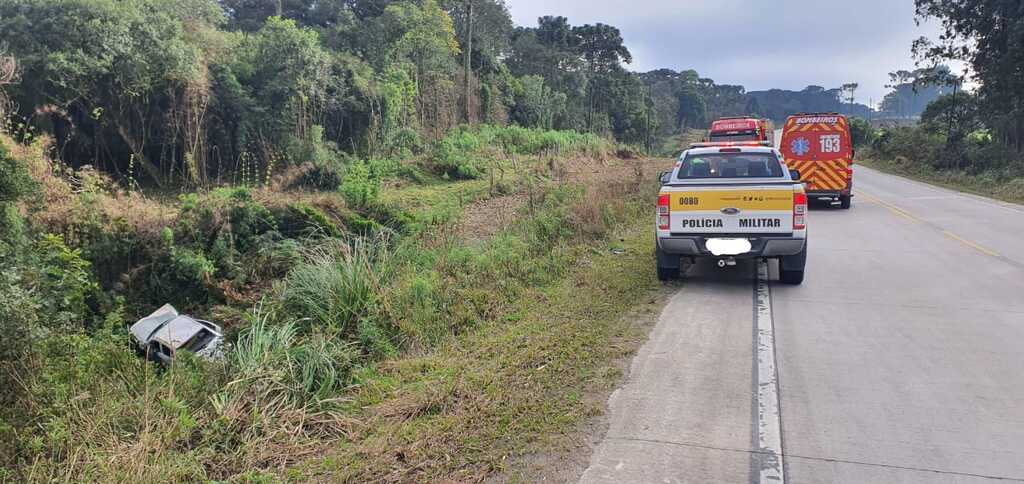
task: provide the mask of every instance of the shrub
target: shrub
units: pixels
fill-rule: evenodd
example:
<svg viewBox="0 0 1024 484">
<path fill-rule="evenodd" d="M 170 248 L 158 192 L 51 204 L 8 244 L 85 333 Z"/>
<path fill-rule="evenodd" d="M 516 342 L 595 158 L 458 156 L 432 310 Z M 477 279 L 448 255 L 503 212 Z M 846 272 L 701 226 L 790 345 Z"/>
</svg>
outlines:
<svg viewBox="0 0 1024 484">
<path fill-rule="evenodd" d="M 0 387 L 5 389 L 0 395 L 0 408 L 7 408 L 20 393 L 20 387 L 14 380 L 14 375 L 22 374 L 22 363 L 31 352 L 34 346 L 44 335 L 40 323 L 41 302 L 23 286 L 21 278 L 14 270 L 6 267 L 0 270 L 0 334 L 4 335 L 0 340 Z M 0 466 L 3 466 L 3 449 L 0 447 Z M 0 409 L 0 417 L 4 413 Z"/>
<path fill-rule="evenodd" d="M 193 194 L 181 196 L 182 206 L 179 218 L 179 232 L 192 239 L 191 242 L 202 247 L 206 247 L 213 243 L 222 231 L 230 231 L 232 249 L 244 253 L 260 235 L 276 229 L 277 223 L 272 213 L 265 207 L 253 198 L 250 190 L 244 187 L 216 189 L 203 198 Z"/>
<path fill-rule="evenodd" d="M 302 246 L 297 240 L 288 238 L 281 240 L 270 237 L 264 237 L 261 241 L 247 258 L 247 266 L 251 268 L 250 274 L 261 280 L 281 277 L 302 261 Z"/>
<path fill-rule="evenodd" d="M 487 140 L 483 137 L 467 129 L 456 129 L 436 143 L 433 150 L 432 159 L 439 172 L 455 179 L 469 179 L 478 178 L 483 175 L 487 161 L 481 154 Z"/>
<path fill-rule="evenodd" d="M 349 231 L 357 235 L 364 236 L 371 235 L 380 231 L 383 227 L 378 222 L 371 220 L 356 213 L 349 213 L 344 216 L 344 223 Z"/>
<path fill-rule="evenodd" d="M 369 206 L 376 202 L 379 194 L 380 186 L 380 179 L 371 175 L 370 166 L 366 163 L 360 162 L 356 162 L 349 165 L 340 189 L 342 196 L 350 206 L 357 208 L 364 208 Z"/>
<path fill-rule="evenodd" d="M 154 305 L 160 305 L 172 300 L 178 304 L 205 304 L 209 299 L 211 282 L 217 268 L 201 251 L 182 247 L 171 247 L 165 255 L 155 262 L 142 293 L 137 295 L 143 300 Z"/>
<path fill-rule="evenodd" d="M 91 263 L 83 258 L 80 250 L 67 247 L 62 237 L 57 235 L 47 234 L 37 244 L 36 251 L 39 257 L 39 273 L 35 280 L 36 288 L 41 295 L 42 311 L 46 318 L 45 324 L 65 328 L 75 325 L 79 326 L 94 314 L 88 302 L 95 302 L 99 288 L 93 277 L 91 270 Z"/>
<path fill-rule="evenodd" d="M 14 202 L 31 193 L 35 190 L 35 183 L 29 174 L 27 166 L 11 156 L 4 145 L 0 142 L 0 205 Z"/>
<path fill-rule="evenodd" d="M 338 160 L 325 160 L 323 161 L 311 161 L 299 165 L 285 183 L 285 188 L 290 189 L 295 189 L 302 188 L 329 191 L 337 190 L 341 185 L 343 178 L 344 167 Z"/>
<path fill-rule="evenodd" d="M 871 146 L 877 135 L 875 130 L 868 121 L 861 118 L 850 118 L 849 126 L 853 145 L 858 148 Z"/>
<path fill-rule="evenodd" d="M 332 221 L 320 210 L 306 203 L 295 203 L 287 206 L 279 217 L 280 221 L 279 227 L 282 235 L 289 238 L 319 236 L 340 237 L 342 232 L 337 225 Z"/>
</svg>

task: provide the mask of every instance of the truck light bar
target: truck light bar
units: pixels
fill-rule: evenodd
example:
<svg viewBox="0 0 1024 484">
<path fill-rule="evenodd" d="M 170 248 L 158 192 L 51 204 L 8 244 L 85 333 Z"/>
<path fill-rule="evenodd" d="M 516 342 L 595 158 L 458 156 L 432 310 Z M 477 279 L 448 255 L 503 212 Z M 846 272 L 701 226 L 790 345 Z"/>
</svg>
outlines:
<svg viewBox="0 0 1024 484">
<path fill-rule="evenodd" d="M 729 147 L 774 147 L 773 143 L 769 141 L 734 141 L 728 142 L 722 141 L 724 142 L 699 142 L 691 144 L 691 148 Z"/>
</svg>

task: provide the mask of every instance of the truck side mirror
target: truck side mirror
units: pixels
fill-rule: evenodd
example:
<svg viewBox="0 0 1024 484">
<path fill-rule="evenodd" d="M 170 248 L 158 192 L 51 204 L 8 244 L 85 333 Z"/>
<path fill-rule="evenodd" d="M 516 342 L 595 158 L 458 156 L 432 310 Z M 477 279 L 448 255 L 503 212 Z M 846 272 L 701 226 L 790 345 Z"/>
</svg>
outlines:
<svg viewBox="0 0 1024 484">
<path fill-rule="evenodd" d="M 800 181 L 801 177 L 799 170 L 791 169 L 789 171 L 790 176 L 793 181 Z"/>
<path fill-rule="evenodd" d="M 669 183 L 670 179 L 671 172 L 669 171 L 664 171 L 659 174 L 659 177 L 661 184 L 665 184 Z"/>
</svg>

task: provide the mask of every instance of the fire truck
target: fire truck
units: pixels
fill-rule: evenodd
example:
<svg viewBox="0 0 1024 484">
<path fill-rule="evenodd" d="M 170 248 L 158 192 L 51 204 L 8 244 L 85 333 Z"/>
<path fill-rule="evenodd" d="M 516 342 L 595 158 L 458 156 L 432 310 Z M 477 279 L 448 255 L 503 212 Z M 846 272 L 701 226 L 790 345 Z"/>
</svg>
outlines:
<svg viewBox="0 0 1024 484">
<path fill-rule="evenodd" d="M 780 148 L 789 169 L 798 171 L 802 180 L 806 185 L 808 198 L 838 202 L 843 210 L 851 207 L 853 177 L 853 164 L 854 152 L 847 118 L 837 113 L 817 113 L 805 114 L 801 113 L 788 117 L 783 129 Z"/>
<path fill-rule="evenodd" d="M 774 127 L 771 119 L 760 119 L 748 116 L 739 116 L 737 117 L 724 117 L 712 123 L 708 133 L 707 140 L 711 142 L 746 141 L 759 141 L 774 142 Z"/>
</svg>

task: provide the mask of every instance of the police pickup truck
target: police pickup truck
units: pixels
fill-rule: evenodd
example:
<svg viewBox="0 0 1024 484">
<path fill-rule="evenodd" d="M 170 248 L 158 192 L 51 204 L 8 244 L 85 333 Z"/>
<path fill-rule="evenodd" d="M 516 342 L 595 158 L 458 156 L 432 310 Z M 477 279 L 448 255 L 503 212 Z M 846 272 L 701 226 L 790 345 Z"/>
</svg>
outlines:
<svg viewBox="0 0 1024 484">
<path fill-rule="evenodd" d="M 683 260 L 693 263 L 698 258 L 716 259 L 719 266 L 735 265 L 737 258 L 777 258 L 780 262 L 780 278 L 783 283 L 798 284 L 803 282 L 807 245 L 806 223 L 807 197 L 797 172 L 787 170 L 778 151 L 761 142 L 733 143 L 698 143 L 683 153 L 672 171 L 663 174 L 657 205 L 656 234 L 657 273 L 660 280 L 678 279 Z"/>
</svg>

